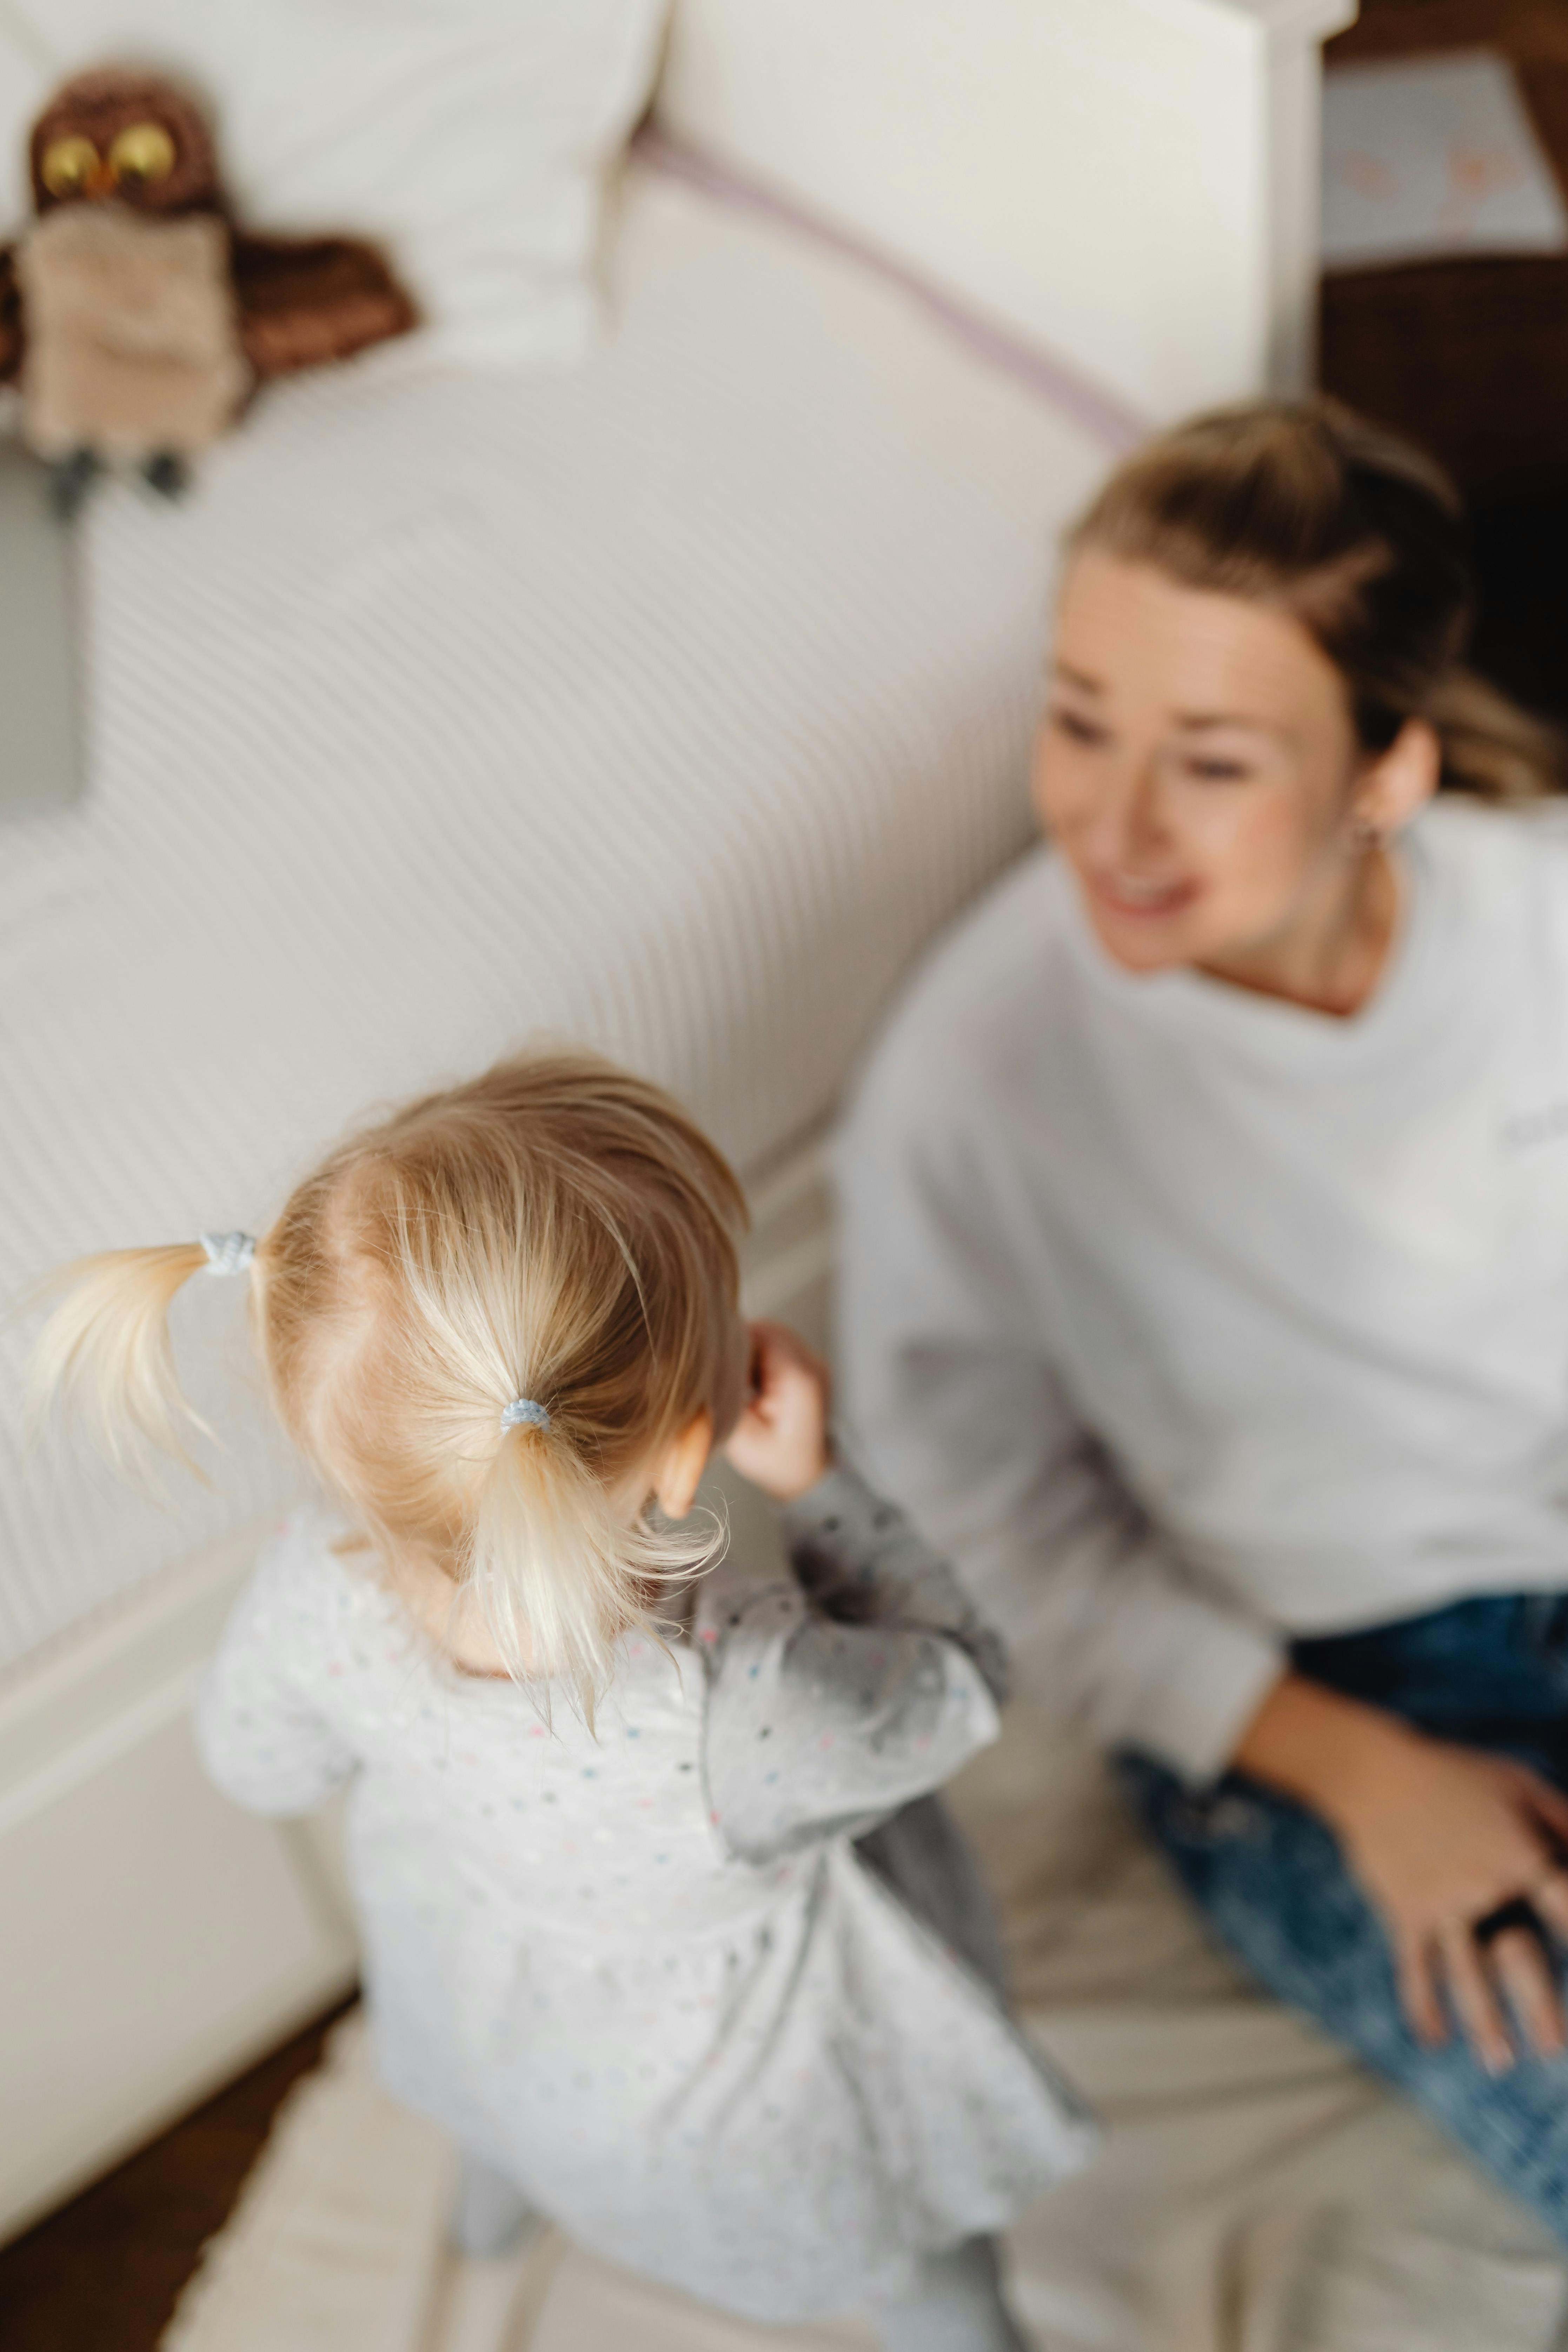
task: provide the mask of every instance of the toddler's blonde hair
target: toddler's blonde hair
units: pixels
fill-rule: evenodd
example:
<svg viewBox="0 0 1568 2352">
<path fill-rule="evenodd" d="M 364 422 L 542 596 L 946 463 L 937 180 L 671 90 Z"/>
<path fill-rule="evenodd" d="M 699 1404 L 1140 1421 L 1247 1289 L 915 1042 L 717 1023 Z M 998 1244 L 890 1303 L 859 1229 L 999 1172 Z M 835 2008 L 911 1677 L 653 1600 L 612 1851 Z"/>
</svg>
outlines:
<svg viewBox="0 0 1568 2352">
<path fill-rule="evenodd" d="M 507 1062 L 468 1084 L 420 1099 L 350 1138 L 297 1187 L 254 1251 L 251 1312 L 274 1402 L 290 1435 L 388 1559 L 434 1563 L 473 1593 L 511 1671 L 564 1682 L 591 1716 L 622 1634 L 650 1617 L 660 1591 L 707 1564 L 715 1536 L 649 1525 L 625 1485 L 704 1409 L 721 1439 L 740 1409 L 745 1368 L 735 1240 L 746 1221 L 742 1187 L 720 1153 L 660 1089 L 584 1055 L 551 1054 Z M 195 1421 L 174 1376 L 166 1311 L 181 1284 L 208 1263 L 203 1244 L 106 1252 L 64 1270 L 65 1294 L 41 1337 L 35 1367 L 39 1397 L 66 1391 L 89 1411 L 110 1454 L 122 1462 L 145 1440 L 177 1449 L 181 1423 Z M 549 1425 L 502 1425 L 503 1409 L 523 1398 L 544 1406 Z"/>
</svg>

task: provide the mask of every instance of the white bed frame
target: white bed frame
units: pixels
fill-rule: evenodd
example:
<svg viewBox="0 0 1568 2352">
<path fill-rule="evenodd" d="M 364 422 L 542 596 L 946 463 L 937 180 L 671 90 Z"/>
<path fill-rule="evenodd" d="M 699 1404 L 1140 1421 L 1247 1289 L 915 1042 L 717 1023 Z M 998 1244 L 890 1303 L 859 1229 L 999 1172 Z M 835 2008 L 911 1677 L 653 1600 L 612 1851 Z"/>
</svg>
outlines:
<svg viewBox="0 0 1568 2352">
<path fill-rule="evenodd" d="M 912 267 L 1148 418 L 1308 379 L 1315 285 L 1319 43 L 1355 14 L 1352 0 L 679 0 L 658 110 L 661 127 Z M 0 2234 L 14 2233 L 326 2004 L 353 1980 L 355 1950 L 328 1829 L 247 1821 L 206 1790 L 186 1727 L 191 1686 L 262 1531 L 254 1530 L 147 1588 L 0 1688 Z M 747 1286 L 750 1308 L 824 1328 L 831 1244 L 819 1155 L 806 1149 L 760 1190 Z"/>
<path fill-rule="evenodd" d="M 1007 330 L 1068 362 L 1137 416 L 1163 422 L 1216 401 L 1305 388 L 1312 373 L 1318 249 L 1321 42 L 1355 18 L 1358 0 L 679 0 L 656 112 L 662 130 L 765 182 L 942 286 Z"/>
</svg>

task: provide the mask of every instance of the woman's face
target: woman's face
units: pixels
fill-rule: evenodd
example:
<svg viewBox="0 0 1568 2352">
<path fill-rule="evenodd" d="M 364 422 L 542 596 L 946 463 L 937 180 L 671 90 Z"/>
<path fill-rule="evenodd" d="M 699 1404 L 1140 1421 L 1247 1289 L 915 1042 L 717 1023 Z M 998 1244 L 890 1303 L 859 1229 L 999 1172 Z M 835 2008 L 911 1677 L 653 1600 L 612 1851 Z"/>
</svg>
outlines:
<svg viewBox="0 0 1568 2352">
<path fill-rule="evenodd" d="M 1304 930 L 1331 920 L 1354 881 L 1354 821 L 1365 775 L 1341 676 L 1297 622 L 1264 607 L 1183 585 L 1152 568 L 1086 549 L 1072 559 L 1061 595 L 1049 689 L 1034 771 L 1038 814 L 1077 877 L 1089 919 L 1109 956 L 1135 972 L 1289 952 Z"/>
</svg>

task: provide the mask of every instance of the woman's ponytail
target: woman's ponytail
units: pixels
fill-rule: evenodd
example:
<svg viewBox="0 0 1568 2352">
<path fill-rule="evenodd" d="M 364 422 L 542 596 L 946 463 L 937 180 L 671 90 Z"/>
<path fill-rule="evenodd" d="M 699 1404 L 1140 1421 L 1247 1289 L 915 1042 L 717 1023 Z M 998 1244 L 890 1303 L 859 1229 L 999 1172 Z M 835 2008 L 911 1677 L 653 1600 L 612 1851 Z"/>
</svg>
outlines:
<svg viewBox="0 0 1568 2352">
<path fill-rule="evenodd" d="M 38 1415 L 58 1396 L 81 1411 L 104 1451 L 118 1466 L 126 1467 L 142 1458 L 146 1444 L 180 1454 L 182 1428 L 206 1429 L 180 1390 L 170 1341 L 168 1313 L 173 1298 L 190 1276 L 215 1263 L 210 1249 L 199 1242 L 101 1253 L 68 1265 L 47 1286 L 63 1292 L 40 1334 L 30 1368 L 31 1403 Z"/>
<path fill-rule="evenodd" d="M 1521 803 L 1561 790 L 1563 780 L 1563 748 L 1555 733 L 1473 672 L 1460 667 L 1439 683 L 1428 698 L 1426 714 L 1437 734 L 1442 751 L 1441 787 L 1498 803 Z"/>
</svg>

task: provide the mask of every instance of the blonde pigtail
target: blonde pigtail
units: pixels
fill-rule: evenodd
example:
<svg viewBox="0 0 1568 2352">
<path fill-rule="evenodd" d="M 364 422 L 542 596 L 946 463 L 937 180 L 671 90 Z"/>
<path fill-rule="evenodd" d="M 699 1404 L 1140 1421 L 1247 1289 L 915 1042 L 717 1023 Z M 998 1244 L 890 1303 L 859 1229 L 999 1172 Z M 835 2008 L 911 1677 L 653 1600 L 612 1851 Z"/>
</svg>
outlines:
<svg viewBox="0 0 1568 2352">
<path fill-rule="evenodd" d="M 44 1296 L 62 1292 L 34 1349 L 29 1379 L 30 1416 L 36 1424 L 57 1398 L 81 1413 L 106 1455 L 121 1469 L 144 1466 L 148 1445 L 189 1460 L 181 1436 L 187 1429 L 211 1433 L 179 1389 L 167 1318 L 174 1297 L 191 1276 L 214 1263 L 210 1250 L 199 1242 L 103 1252 L 68 1265 L 46 1286 Z"/>
<path fill-rule="evenodd" d="M 362 1539 L 428 1597 L 433 1571 L 449 1590 L 452 1639 L 478 1619 L 507 1668 L 547 1706 L 552 1686 L 591 1719 L 632 1629 L 661 1643 L 671 1596 L 721 1549 L 722 1524 L 669 1526 L 636 1507 L 660 1442 L 703 1412 L 721 1435 L 732 1423 L 741 1390 L 736 1233 L 744 1226 L 744 1197 L 729 1166 L 668 1097 L 588 1055 L 531 1055 L 410 1105 L 352 1137 L 295 1187 L 260 1244 L 245 1233 L 208 1233 L 188 1245 L 110 1253 L 65 1269 L 32 1371 L 37 1406 L 63 1392 L 89 1416 L 110 1457 L 145 1472 L 153 1447 L 181 1453 L 180 1436 L 205 1427 L 179 1391 L 167 1322 L 172 1298 L 191 1274 L 256 1275 L 253 1327 L 268 1389 L 285 1428 L 349 1516 L 344 1545 Z M 522 1366 L 540 1385 L 537 1399 L 510 1391 Z"/>
<path fill-rule="evenodd" d="M 616 1643 L 636 1628 L 659 1641 L 657 1604 L 709 1567 L 726 1539 L 722 1525 L 663 1528 L 618 1516 L 603 1481 L 592 1474 L 560 1426 L 522 1424 L 505 1427 L 478 1495 L 462 1581 L 474 1597 L 491 1637 L 516 1674 L 539 1686 L 547 1708 L 549 1683 L 558 1680 L 570 1692 L 592 1731 L 595 1707 L 613 1674 Z"/>
</svg>

